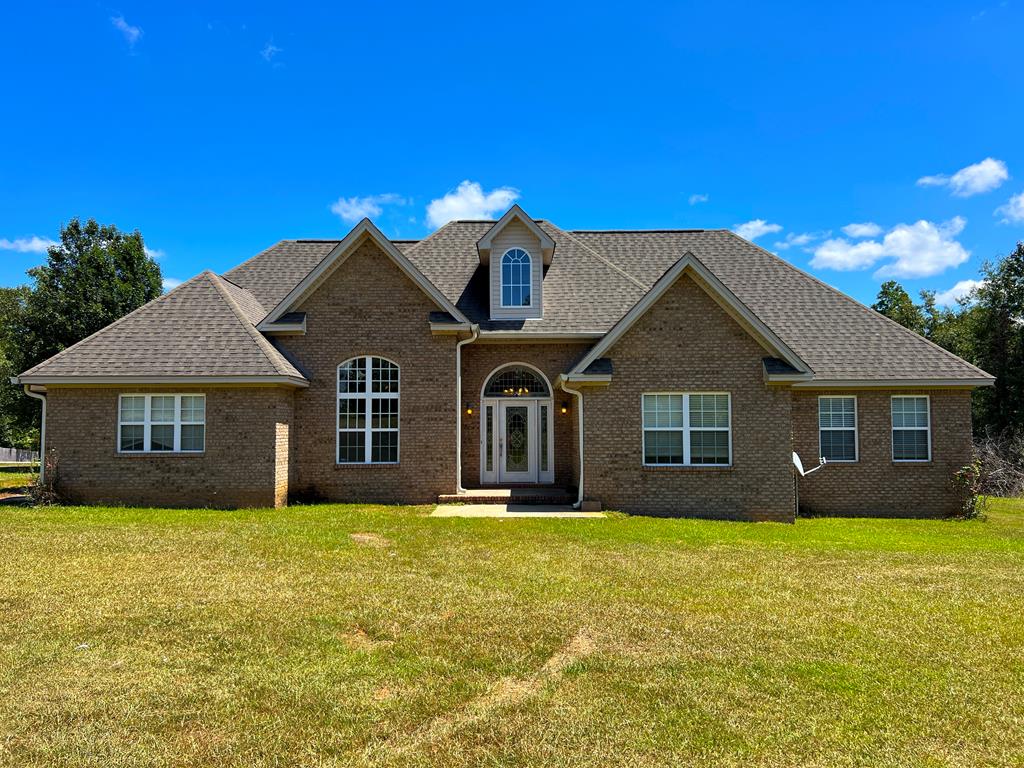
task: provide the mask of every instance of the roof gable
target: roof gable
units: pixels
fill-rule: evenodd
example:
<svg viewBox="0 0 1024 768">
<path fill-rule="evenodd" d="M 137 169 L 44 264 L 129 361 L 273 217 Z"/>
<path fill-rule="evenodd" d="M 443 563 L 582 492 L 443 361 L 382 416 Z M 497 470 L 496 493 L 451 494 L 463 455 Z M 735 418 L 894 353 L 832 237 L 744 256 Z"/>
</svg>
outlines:
<svg viewBox="0 0 1024 768">
<path fill-rule="evenodd" d="M 271 325 L 283 316 L 296 308 L 327 279 L 340 264 L 366 239 L 372 239 L 388 257 L 442 309 L 461 322 L 469 322 L 456 306 L 389 240 L 379 230 L 368 218 L 364 218 L 297 284 L 289 291 L 259 324 L 259 330 L 272 330 Z"/>
<path fill-rule="evenodd" d="M 570 376 L 583 376 L 590 365 L 605 355 L 614 345 L 649 309 L 655 305 L 660 297 L 686 273 L 699 277 L 697 283 L 702 288 L 756 340 L 797 370 L 810 373 L 810 367 L 780 338 L 745 305 L 703 264 L 689 251 L 673 265 L 654 285 L 569 372 Z"/>
<path fill-rule="evenodd" d="M 544 265 L 551 265 L 556 242 L 516 203 L 483 235 L 477 243 L 477 249 L 482 264 L 489 264 L 493 240 L 513 221 L 520 221 L 540 243 Z"/>
</svg>

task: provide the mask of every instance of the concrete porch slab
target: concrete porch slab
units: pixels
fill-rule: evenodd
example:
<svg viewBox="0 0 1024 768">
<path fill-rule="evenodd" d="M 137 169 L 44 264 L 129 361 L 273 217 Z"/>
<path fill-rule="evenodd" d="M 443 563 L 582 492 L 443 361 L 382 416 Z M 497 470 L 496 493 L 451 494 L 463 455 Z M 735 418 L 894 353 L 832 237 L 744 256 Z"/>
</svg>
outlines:
<svg viewBox="0 0 1024 768">
<path fill-rule="evenodd" d="M 604 518 L 606 514 L 599 512 L 586 512 L 575 510 L 569 505 L 557 505 L 505 504 L 492 503 L 488 504 L 440 504 L 429 515 L 435 517 L 498 518 Z"/>
</svg>

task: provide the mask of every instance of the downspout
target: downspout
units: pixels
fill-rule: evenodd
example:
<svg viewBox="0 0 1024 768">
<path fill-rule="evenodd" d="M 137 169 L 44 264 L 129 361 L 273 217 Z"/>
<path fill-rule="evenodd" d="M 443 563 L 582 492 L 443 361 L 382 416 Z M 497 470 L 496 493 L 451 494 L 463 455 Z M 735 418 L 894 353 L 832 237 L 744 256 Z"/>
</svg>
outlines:
<svg viewBox="0 0 1024 768">
<path fill-rule="evenodd" d="M 479 336 L 479 324 L 474 323 L 470 325 L 471 334 L 469 338 L 457 341 L 456 348 L 456 467 L 457 493 L 465 493 L 462 481 L 461 440 L 462 430 L 461 426 L 462 418 L 462 407 L 461 388 L 462 384 L 461 365 L 461 352 L 462 346 L 474 342 Z"/>
<path fill-rule="evenodd" d="M 31 391 L 30 385 L 25 384 L 23 387 L 25 394 L 42 402 L 40 438 L 39 486 L 43 486 L 45 481 L 46 441 L 46 425 L 47 399 L 44 394 Z"/>
<path fill-rule="evenodd" d="M 577 406 L 578 428 L 579 481 L 578 482 L 578 496 L 577 500 L 573 505 L 574 510 L 581 507 L 584 497 L 584 431 L 583 399 L 582 392 L 571 388 L 567 386 L 567 381 L 564 376 L 560 378 L 562 390 L 575 396 Z"/>
</svg>

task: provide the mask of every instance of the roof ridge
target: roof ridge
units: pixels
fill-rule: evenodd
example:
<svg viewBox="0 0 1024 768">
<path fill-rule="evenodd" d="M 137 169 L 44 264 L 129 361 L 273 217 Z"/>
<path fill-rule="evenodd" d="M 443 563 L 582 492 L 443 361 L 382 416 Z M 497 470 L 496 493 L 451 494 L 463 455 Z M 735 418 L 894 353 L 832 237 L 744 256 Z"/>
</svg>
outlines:
<svg viewBox="0 0 1024 768">
<path fill-rule="evenodd" d="M 181 289 L 199 279 L 204 274 L 202 272 L 185 281 L 171 290 L 149 301 L 71 345 L 31 367 L 19 375 L 29 375 L 45 364 L 48 364 L 88 341 L 114 328 L 143 310 L 164 300 Z"/>
<path fill-rule="evenodd" d="M 626 278 L 640 289 L 643 296 L 650 290 L 634 277 L 586 244 L 580 241 L 567 231 L 562 230 L 550 222 L 546 222 L 550 226 L 566 236 L 575 243 L 585 250 L 589 252 L 607 266 L 616 271 Z"/>
<path fill-rule="evenodd" d="M 255 344 L 271 364 L 276 372 L 285 376 L 293 375 L 278 363 L 277 351 L 263 335 L 259 333 L 245 316 L 243 311 L 229 291 L 220 282 L 223 278 L 209 270 L 201 274 L 209 276 L 214 287 L 223 297 L 236 318 Z M 268 352 L 267 346 L 272 350 Z"/>
<path fill-rule="evenodd" d="M 233 287 L 246 293 L 264 313 L 263 317 L 265 318 L 268 313 L 262 302 L 258 299 L 252 291 L 247 288 L 228 278 L 223 275 L 217 274 L 219 278 Z"/>
<path fill-rule="evenodd" d="M 731 230 L 717 230 L 729 234 L 742 242 L 759 250 L 777 261 L 796 274 L 825 288 L 859 310 L 894 326 L 904 333 L 930 346 L 944 355 L 966 365 L 985 376 L 992 376 L 982 369 L 921 335 L 909 329 L 881 313 L 861 303 L 813 275 L 797 267 L 779 256 L 756 244 L 741 237 Z"/>
<path fill-rule="evenodd" d="M 585 229 L 563 230 L 563 231 L 576 234 L 647 234 L 670 233 L 699 233 L 719 231 L 717 230 L 702 228 L 669 228 L 665 229 L 609 229 L 605 230 L 597 229 Z"/>
</svg>

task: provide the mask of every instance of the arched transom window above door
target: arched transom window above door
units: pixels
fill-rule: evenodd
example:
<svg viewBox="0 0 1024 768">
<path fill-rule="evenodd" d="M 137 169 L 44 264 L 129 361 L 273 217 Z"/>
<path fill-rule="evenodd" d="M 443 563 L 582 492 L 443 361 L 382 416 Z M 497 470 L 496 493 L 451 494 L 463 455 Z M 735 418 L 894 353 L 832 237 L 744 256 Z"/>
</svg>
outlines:
<svg viewBox="0 0 1024 768">
<path fill-rule="evenodd" d="M 551 392 L 546 382 L 536 371 L 524 366 L 511 365 L 498 371 L 490 378 L 484 391 L 484 397 L 551 397 Z"/>
</svg>

